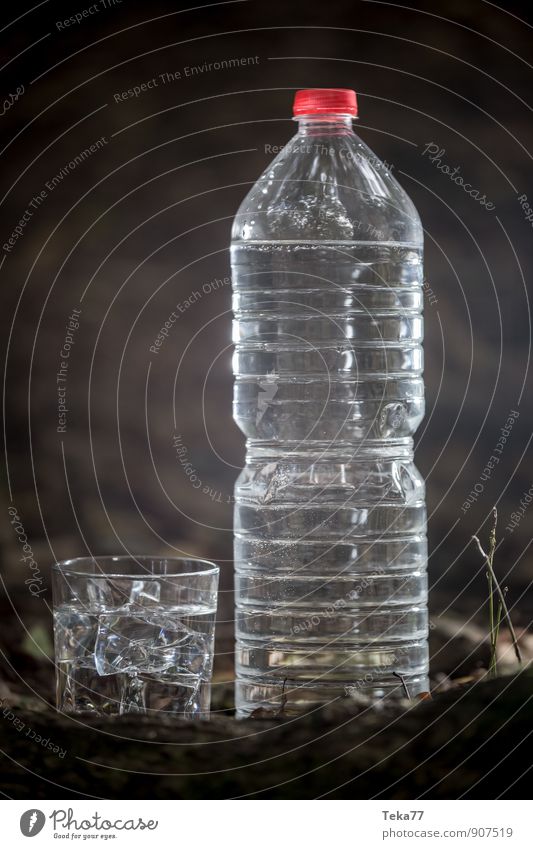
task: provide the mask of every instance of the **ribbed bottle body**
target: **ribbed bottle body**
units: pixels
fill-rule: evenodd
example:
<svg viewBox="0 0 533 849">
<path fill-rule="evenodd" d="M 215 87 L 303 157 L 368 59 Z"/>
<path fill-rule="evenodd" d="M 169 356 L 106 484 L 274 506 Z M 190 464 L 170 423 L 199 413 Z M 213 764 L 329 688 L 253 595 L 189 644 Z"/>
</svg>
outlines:
<svg viewBox="0 0 533 849">
<path fill-rule="evenodd" d="M 302 709 L 310 703 L 342 697 L 357 689 L 379 696 L 398 690 L 400 673 L 413 693 L 427 687 L 427 619 L 426 550 L 424 485 L 412 461 L 412 435 L 423 415 L 421 287 L 421 252 L 411 246 L 374 244 L 264 243 L 232 246 L 235 323 L 235 372 L 234 417 L 248 440 L 247 464 L 236 484 L 235 530 L 237 703 L 243 715 L 259 705 L 275 710 L 282 698 L 289 709 Z"/>
</svg>

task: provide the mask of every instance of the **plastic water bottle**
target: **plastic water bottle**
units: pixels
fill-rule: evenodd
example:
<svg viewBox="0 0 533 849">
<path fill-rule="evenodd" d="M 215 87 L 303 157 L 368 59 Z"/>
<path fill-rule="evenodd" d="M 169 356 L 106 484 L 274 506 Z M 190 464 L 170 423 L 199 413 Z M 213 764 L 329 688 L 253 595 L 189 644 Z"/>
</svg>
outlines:
<svg viewBox="0 0 533 849">
<path fill-rule="evenodd" d="M 246 465 L 236 483 L 235 529 L 237 714 L 295 712 L 362 692 L 377 698 L 415 694 L 428 688 L 425 487 L 413 461 L 413 436 L 424 414 L 422 342 L 423 231 L 414 205 L 388 169 L 353 131 L 352 120 L 357 114 L 356 92 L 340 89 L 298 90 L 293 107 L 299 130 L 260 177 L 242 203 L 233 224 L 231 252 L 235 313 L 234 418 L 247 440 Z"/>
</svg>

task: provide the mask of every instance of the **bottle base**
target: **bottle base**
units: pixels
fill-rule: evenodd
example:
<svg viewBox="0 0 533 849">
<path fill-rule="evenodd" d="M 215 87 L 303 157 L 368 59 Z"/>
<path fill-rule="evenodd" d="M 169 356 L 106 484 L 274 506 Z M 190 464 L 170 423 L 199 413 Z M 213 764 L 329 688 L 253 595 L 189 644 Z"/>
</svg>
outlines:
<svg viewBox="0 0 533 849">
<path fill-rule="evenodd" d="M 324 706 L 342 704 L 348 705 L 352 701 L 360 701 L 362 697 L 370 702 L 376 702 L 406 698 L 408 693 L 410 699 L 429 690 L 429 680 L 426 674 L 407 674 L 400 677 L 393 676 L 376 680 L 369 674 L 353 681 L 334 682 L 306 681 L 285 679 L 282 681 L 263 678 L 249 679 L 238 679 L 235 685 L 236 718 L 269 718 L 298 716 Z"/>
</svg>

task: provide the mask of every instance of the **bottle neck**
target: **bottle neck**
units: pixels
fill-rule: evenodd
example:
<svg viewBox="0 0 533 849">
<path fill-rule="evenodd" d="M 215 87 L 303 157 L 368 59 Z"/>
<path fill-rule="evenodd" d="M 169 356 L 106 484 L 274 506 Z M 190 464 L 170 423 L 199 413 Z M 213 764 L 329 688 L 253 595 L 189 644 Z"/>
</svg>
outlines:
<svg viewBox="0 0 533 849">
<path fill-rule="evenodd" d="M 298 135 L 303 137 L 333 135 L 353 135 L 353 129 L 352 125 L 353 119 L 351 115 L 341 114 L 333 114 L 329 115 L 304 115 L 298 117 Z"/>
</svg>

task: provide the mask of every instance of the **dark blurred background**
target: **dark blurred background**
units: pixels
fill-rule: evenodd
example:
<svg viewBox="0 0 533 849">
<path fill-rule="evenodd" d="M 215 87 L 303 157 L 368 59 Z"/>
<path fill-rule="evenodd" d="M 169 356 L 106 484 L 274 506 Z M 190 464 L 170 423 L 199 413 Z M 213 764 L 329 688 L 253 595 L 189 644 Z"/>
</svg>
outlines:
<svg viewBox="0 0 533 849">
<path fill-rule="evenodd" d="M 227 2 L 183 11 L 170 2 L 138 2 L 48 3 L 11 5 L 3 11 L 1 225 L 1 282 L 5 415 L 5 467 L 2 490 L 2 601 L 7 674 L 15 687 L 19 653 L 33 653 L 44 693 L 53 671 L 38 652 L 49 651 L 50 563 L 66 556 L 123 552 L 185 553 L 216 559 L 222 566 L 218 675 L 230 675 L 232 600 L 232 487 L 243 460 L 244 441 L 231 419 L 231 328 L 228 247 L 231 220 L 244 194 L 272 158 L 271 146 L 284 144 L 295 131 L 290 112 L 294 90 L 303 87 L 354 87 L 361 105 L 358 132 L 409 192 L 421 215 L 426 235 L 426 418 L 418 436 L 417 462 L 428 483 L 432 631 L 452 634 L 461 620 L 484 624 L 485 579 L 480 557 L 470 543 L 472 533 L 487 535 L 492 505 L 498 504 L 500 545 L 495 563 L 520 627 L 532 620 L 530 539 L 533 510 L 523 499 L 532 485 L 529 279 L 531 260 L 533 187 L 530 155 L 531 31 L 526 4 L 475 2 L 363 2 L 303 3 Z M 80 325 L 72 331 L 65 381 L 57 381 L 70 316 Z M 15 509 L 36 566 L 14 532 Z M 154 341 L 174 311 L 180 315 L 157 348 Z M 58 386 L 65 390 L 66 415 L 59 421 Z M 473 187 L 469 195 L 452 178 L 455 173 Z M 444 668 L 437 639 L 434 666 Z"/>
</svg>

